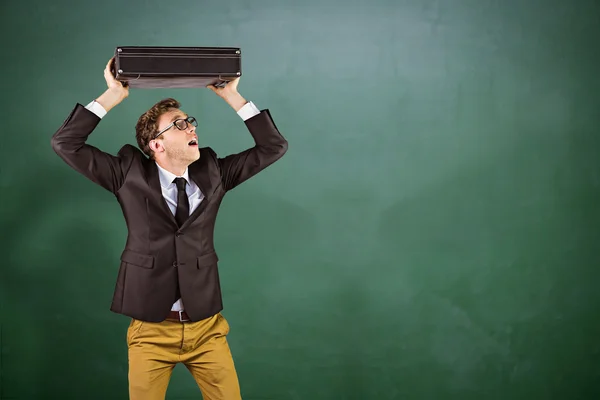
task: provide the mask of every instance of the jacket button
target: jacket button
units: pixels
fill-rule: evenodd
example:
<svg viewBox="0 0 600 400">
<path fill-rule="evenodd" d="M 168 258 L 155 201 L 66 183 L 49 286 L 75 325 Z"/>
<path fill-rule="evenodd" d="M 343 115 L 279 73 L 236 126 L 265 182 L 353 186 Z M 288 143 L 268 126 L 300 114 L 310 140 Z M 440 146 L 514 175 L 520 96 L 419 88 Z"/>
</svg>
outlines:
<svg viewBox="0 0 600 400">
<path fill-rule="evenodd" d="M 173 263 L 173 267 L 177 268 L 178 266 L 177 262 L 175 260 Z"/>
<path fill-rule="evenodd" d="M 177 231 L 176 233 L 176 237 L 180 237 L 182 234 L 182 232 L 181 231 Z"/>
</svg>

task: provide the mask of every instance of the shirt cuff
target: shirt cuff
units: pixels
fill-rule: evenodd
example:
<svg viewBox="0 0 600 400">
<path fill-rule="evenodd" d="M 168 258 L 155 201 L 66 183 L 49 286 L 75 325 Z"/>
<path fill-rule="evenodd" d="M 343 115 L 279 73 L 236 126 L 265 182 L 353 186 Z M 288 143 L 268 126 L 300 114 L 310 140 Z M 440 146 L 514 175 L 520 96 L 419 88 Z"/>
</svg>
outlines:
<svg viewBox="0 0 600 400">
<path fill-rule="evenodd" d="M 247 103 L 237 112 L 240 117 L 245 121 L 254 116 L 260 113 L 260 112 L 253 102 L 252 103 L 251 101 Z"/>
<path fill-rule="evenodd" d="M 101 120 L 107 113 L 107 112 L 99 103 L 94 100 L 95 101 L 90 102 L 85 108 L 97 115 Z"/>
</svg>

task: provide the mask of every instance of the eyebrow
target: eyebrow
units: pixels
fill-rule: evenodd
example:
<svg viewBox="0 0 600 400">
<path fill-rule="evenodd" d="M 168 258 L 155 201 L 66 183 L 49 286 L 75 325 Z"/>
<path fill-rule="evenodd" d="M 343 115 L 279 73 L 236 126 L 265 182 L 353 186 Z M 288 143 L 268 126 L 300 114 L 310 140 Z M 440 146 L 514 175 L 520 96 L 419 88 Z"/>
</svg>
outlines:
<svg viewBox="0 0 600 400">
<path fill-rule="evenodd" d="M 173 117 L 170 121 L 171 122 L 172 122 L 178 119 L 182 119 L 182 118 L 184 119 L 189 117 L 185 114 L 182 115 L 184 116 L 178 115 Z"/>
</svg>

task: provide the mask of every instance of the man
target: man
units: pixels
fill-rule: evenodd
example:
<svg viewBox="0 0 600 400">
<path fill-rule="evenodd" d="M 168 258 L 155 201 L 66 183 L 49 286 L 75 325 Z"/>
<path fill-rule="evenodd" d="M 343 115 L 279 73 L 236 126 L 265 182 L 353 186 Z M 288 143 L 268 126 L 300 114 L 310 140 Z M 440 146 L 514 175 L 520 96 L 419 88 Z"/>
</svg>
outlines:
<svg viewBox="0 0 600 400">
<path fill-rule="evenodd" d="M 166 99 L 156 104 L 140 117 L 136 125 L 136 138 L 139 149 L 127 144 L 114 156 L 87 144 L 86 140 L 105 115 L 129 95 L 129 88 L 115 79 L 111 72 L 112 57 L 103 72 L 108 88 L 104 93 L 85 107 L 78 103 L 52 138 L 52 148 L 68 165 L 94 182 L 113 193 L 121 205 L 128 230 L 128 235 L 117 278 L 111 310 L 132 318 L 127 333 L 130 398 L 136 400 L 164 399 L 172 371 L 176 363 L 182 362 L 192 374 L 206 400 L 241 398 L 237 375 L 226 338 L 230 327 L 220 312 L 223 308 L 218 273 L 218 258 L 213 245 L 213 230 L 219 206 L 225 193 L 264 169 L 282 157 L 287 150 L 287 143 L 276 127 L 268 110 L 260 111 L 237 92 L 239 77 L 222 88 L 208 87 L 240 114 L 256 145 L 242 152 L 221 158 L 209 147 L 199 148 L 195 118 L 184 113 L 175 99 Z"/>
</svg>

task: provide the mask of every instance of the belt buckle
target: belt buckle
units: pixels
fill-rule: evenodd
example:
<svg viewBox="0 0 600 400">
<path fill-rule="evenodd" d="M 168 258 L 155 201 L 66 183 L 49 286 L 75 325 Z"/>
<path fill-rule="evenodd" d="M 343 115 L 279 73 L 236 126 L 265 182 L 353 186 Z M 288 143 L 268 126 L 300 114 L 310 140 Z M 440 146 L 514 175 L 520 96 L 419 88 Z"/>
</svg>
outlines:
<svg viewBox="0 0 600 400">
<path fill-rule="evenodd" d="M 187 319 L 184 320 L 182 316 L 183 311 L 181 310 L 179 310 L 178 313 L 179 317 L 179 321 L 181 322 L 190 321 Z"/>
</svg>

